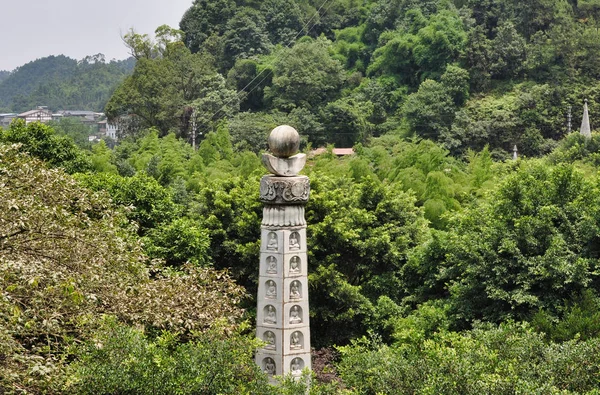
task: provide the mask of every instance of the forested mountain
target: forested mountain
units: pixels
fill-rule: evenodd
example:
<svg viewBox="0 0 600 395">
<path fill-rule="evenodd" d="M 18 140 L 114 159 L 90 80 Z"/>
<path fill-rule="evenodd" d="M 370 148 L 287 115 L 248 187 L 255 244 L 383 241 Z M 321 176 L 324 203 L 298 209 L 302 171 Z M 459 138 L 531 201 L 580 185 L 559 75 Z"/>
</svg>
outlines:
<svg viewBox="0 0 600 395">
<path fill-rule="evenodd" d="M 576 131 L 584 99 L 588 99 L 593 127 L 600 102 L 597 21 L 600 6 L 593 1 L 515 0 L 326 0 L 196 1 L 181 19 L 180 30 L 161 25 L 154 38 L 129 31 L 124 38 L 135 59 L 135 67 L 105 105 L 108 116 L 122 125 L 122 135 L 113 149 L 104 140 L 92 146 L 74 126 L 16 122 L 0 132 L 0 236 L 0 393 L 142 394 L 203 393 L 316 394 L 597 394 L 600 382 L 600 132 L 586 137 Z M 277 124 L 290 124 L 299 129 L 306 154 L 319 144 L 329 146 L 323 154 L 309 157 L 304 172 L 312 182 L 306 211 L 313 375 L 298 381 L 281 379 L 274 387 L 253 360 L 253 351 L 262 344 L 254 332 L 262 208 L 258 198 L 266 136 Z M 331 145 L 354 147 L 354 155 L 336 157 Z M 574 133 L 566 133 L 570 106 Z M 508 156 L 516 143 L 519 158 Z"/>
<path fill-rule="evenodd" d="M 113 91 L 131 71 L 134 64 L 132 60 L 105 62 L 104 55 L 98 54 L 78 61 L 62 55 L 43 58 L 28 63 L 3 76 L 0 76 L 0 107 L 7 111 L 20 112 L 44 105 L 54 110 L 63 109 L 81 109 L 101 111 Z"/>
</svg>

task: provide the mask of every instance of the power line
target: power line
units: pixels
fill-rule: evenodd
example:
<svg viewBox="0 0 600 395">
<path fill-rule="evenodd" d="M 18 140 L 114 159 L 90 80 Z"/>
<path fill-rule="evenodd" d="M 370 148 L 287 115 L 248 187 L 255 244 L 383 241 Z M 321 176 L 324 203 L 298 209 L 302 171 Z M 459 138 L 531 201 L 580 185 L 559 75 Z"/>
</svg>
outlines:
<svg viewBox="0 0 600 395">
<path fill-rule="evenodd" d="M 312 19 L 317 15 L 319 15 L 320 10 L 322 9 L 324 5 L 331 0 L 325 0 L 321 6 L 306 23 L 301 29 L 289 42 L 285 47 L 289 49 L 290 47 L 295 41 L 298 37 L 306 28 Z M 255 80 L 259 78 L 261 74 L 267 69 L 263 70 L 255 77 L 244 87 L 239 91 L 238 90 L 237 95 L 238 95 L 251 85 Z M 305 33 L 308 34 L 317 23 L 315 22 L 311 28 Z M 260 84 L 264 79 L 259 82 Z M 247 93 L 251 93 L 251 91 Z"/>
<path fill-rule="evenodd" d="M 246 93 L 249 95 L 251 93 L 260 86 L 260 84 L 269 76 L 267 75 L 266 75 L 255 85 L 256 86 Z M 326 0 L 317 11 L 314 15 L 318 15 L 323 6 L 330 0 Z M 289 45 L 291 45 L 300 33 L 300 31 L 290 42 L 286 48 L 289 49 Z M 306 30 L 306 34 L 310 33 L 310 32 L 316 25 L 316 21 L 307 32 Z M 259 73 L 255 79 L 259 77 L 266 69 Z M 254 80 L 254 79 L 244 88 L 244 89 L 250 85 Z M 285 58 L 285 53 L 284 55 L 278 60 L 283 60 L 284 56 Z M 327 12 L 333 3 L 326 9 Z M 238 92 L 238 94 L 242 92 L 243 90 L 242 88 L 242 91 Z M 304 30 L 306 26 L 305 24 L 305 27 L 301 30 Z"/>
</svg>

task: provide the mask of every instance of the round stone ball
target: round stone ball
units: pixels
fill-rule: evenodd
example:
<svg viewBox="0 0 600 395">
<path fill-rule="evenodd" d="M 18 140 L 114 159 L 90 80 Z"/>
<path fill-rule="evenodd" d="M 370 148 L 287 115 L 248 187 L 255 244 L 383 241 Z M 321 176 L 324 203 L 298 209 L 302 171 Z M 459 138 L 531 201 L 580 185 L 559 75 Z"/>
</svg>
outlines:
<svg viewBox="0 0 600 395">
<path fill-rule="evenodd" d="M 281 125 L 272 130 L 268 138 L 268 143 L 270 151 L 277 157 L 283 158 L 287 158 L 297 153 L 299 148 L 300 141 L 300 137 L 297 131 L 293 127 L 286 125 Z"/>
</svg>

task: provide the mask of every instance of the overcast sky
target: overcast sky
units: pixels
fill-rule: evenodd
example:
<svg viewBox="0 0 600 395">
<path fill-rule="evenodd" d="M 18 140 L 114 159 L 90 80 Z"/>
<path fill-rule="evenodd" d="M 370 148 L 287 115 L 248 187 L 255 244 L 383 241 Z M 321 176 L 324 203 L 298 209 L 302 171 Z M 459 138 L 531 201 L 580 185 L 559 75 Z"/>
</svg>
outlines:
<svg viewBox="0 0 600 395">
<path fill-rule="evenodd" d="M 192 4 L 192 0 L 33 0 L 26 1 L 7 0 L 0 0 L 0 70 L 10 70 L 36 59 L 52 55 L 65 55 L 78 60 L 88 55 L 103 53 L 107 60 L 128 58 L 128 52 L 121 39 L 121 35 L 126 33 L 132 27 L 139 33 L 152 34 L 159 25 L 166 24 L 174 28 L 179 28 L 179 22 L 184 13 Z"/>
</svg>

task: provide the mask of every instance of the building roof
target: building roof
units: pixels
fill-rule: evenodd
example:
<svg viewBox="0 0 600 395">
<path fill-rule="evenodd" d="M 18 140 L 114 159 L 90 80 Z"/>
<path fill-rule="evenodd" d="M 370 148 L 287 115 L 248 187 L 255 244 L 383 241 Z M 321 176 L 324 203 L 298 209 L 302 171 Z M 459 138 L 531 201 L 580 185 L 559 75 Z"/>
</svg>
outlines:
<svg viewBox="0 0 600 395">
<path fill-rule="evenodd" d="M 57 113 L 62 114 L 68 116 L 85 116 L 98 114 L 93 111 L 83 110 L 61 110 Z"/>
<path fill-rule="evenodd" d="M 34 109 L 36 110 L 31 110 L 17 115 L 20 117 L 25 117 L 39 113 L 44 113 L 50 115 L 51 115 L 51 112 L 49 110 L 43 109 Z"/>
<path fill-rule="evenodd" d="M 352 155 L 355 153 L 352 148 L 332 148 L 332 153 L 337 156 L 345 156 Z M 322 147 L 314 150 L 310 151 L 311 156 L 319 155 L 327 152 L 327 148 Z"/>
</svg>

